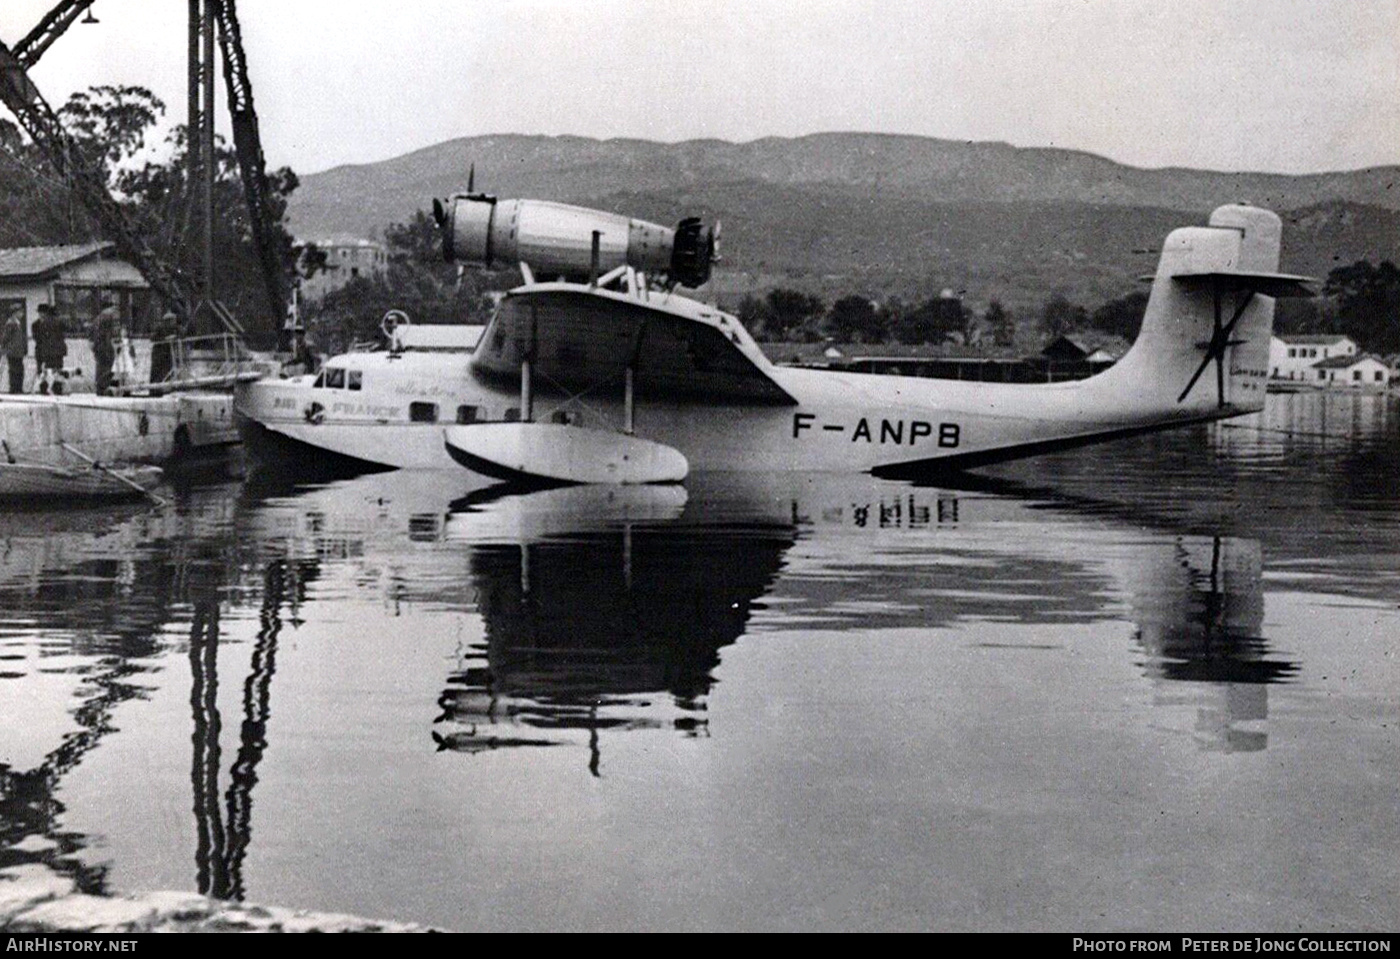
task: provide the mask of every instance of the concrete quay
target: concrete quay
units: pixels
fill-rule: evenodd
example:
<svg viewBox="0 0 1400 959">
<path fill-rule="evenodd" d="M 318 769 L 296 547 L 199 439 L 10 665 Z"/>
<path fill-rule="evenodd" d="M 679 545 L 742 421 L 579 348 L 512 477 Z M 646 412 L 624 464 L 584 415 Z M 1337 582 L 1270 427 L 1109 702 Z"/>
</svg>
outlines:
<svg viewBox="0 0 1400 959">
<path fill-rule="evenodd" d="M 340 914 L 312 912 L 218 900 L 188 892 L 164 891 L 114 896 L 96 896 L 79 892 L 71 879 L 41 864 L 24 864 L 0 870 L 0 930 L 13 933 L 99 932 L 106 933 L 182 932 L 277 932 L 298 933 L 319 932 L 398 933 L 439 931 L 418 925 L 374 920 Z"/>
</svg>

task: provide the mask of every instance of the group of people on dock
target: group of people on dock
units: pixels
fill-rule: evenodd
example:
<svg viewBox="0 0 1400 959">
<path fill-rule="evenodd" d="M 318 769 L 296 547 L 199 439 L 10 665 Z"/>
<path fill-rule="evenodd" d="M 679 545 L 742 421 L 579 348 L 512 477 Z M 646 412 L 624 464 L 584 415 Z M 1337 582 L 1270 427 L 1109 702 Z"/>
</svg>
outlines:
<svg viewBox="0 0 1400 959">
<path fill-rule="evenodd" d="M 38 304 L 38 316 L 27 333 L 19 315 L 11 315 L 0 332 L 0 353 L 6 358 L 9 394 L 23 393 L 26 377 L 26 360 L 32 338 L 36 371 L 35 391 L 41 394 L 63 393 L 66 375 L 64 365 L 68 352 L 66 329 L 50 303 Z M 126 338 L 116 305 L 105 305 L 90 324 L 88 339 L 93 354 L 95 391 L 99 396 L 111 393 L 116 382 L 115 370 L 120 346 Z M 181 335 L 178 319 L 174 313 L 166 312 L 152 336 L 149 382 L 160 383 L 168 378 L 174 366 L 173 339 Z"/>
<path fill-rule="evenodd" d="M 47 392 L 51 383 L 61 384 L 61 375 L 67 351 L 65 330 L 50 304 L 39 304 L 37 317 L 29 333 L 33 340 L 37 376 L 41 392 Z M 28 351 L 28 337 L 18 316 L 11 315 L 0 335 L 0 350 L 6 357 L 8 369 L 8 391 L 13 394 L 23 392 L 25 376 L 25 361 Z"/>
</svg>

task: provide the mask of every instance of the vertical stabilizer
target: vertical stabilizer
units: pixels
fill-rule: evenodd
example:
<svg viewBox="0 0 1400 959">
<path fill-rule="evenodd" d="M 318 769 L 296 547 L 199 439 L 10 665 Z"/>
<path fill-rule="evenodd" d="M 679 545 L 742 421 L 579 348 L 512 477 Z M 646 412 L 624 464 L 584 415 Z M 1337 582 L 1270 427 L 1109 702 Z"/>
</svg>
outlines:
<svg viewBox="0 0 1400 959">
<path fill-rule="evenodd" d="M 1217 207 L 1206 226 L 1173 230 L 1164 243 L 1140 333 L 1128 355 L 1098 379 L 1100 388 L 1109 388 L 1128 399 L 1127 408 L 1158 409 L 1189 417 L 1234 415 L 1262 408 L 1276 296 L 1307 295 L 1302 278 L 1277 274 L 1282 222 L 1272 211 L 1243 205 Z"/>
</svg>

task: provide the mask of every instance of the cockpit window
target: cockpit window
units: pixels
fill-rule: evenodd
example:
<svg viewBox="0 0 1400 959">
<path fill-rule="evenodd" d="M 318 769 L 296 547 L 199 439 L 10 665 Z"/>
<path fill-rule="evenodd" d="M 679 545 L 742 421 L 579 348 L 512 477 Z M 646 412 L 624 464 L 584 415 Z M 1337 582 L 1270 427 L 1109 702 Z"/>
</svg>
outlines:
<svg viewBox="0 0 1400 959">
<path fill-rule="evenodd" d="M 325 387 L 333 389 L 343 389 L 345 386 L 345 369 L 328 367 L 325 371 Z"/>
<path fill-rule="evenodd" d="M 362 389 L 363 372 L 359 370 L 348 370 L 347 385 L 348 389 L 352 391 L 358 391 Z"/>
<path fill-rule="evenodd" d="M 318 374 L 313 383 L 312 386 L 317 389 L 325 387 L 325 370 Z"/>
</svg>

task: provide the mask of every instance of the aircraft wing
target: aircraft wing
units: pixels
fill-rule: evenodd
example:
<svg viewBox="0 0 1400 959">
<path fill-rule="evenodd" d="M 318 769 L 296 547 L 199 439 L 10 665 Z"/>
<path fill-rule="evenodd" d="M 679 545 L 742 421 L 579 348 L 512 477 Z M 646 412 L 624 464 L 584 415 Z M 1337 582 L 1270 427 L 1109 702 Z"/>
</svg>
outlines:
<svg viewBox="0 0 1400 959">
<path fill-rule="evenodd" d="M 539 283 L 517 289 L 506 296 L 478 344 L 471 363 L 474 374 L 503 381 L 518 379 L 523 359 L 532 354 L 532 380 L 537 389 L 553 388 L 575 393 L 621 387 L 628 364 L 632 364 L 638 397 L 681 399 L 700 402 L 793 405 L 796 401 L 769 376 L 770 364 L 741 325 L 719 311 L 683 297 L 653 291 L 641 294 L 560 283 Z"/>
<path fill-rule="evenodd" d="M 1171 279 L 1186 286 L 1197 286 L 1209 289 L 1220 289 L 1227 292 L 1247 291 L 1276 298 L 1301 297 L 1311 297 L 1316 295 L 1305 285 L 1318 282 L 1312 277 L 1288 274 L 1242 271 L 1217 271 L 1201 273 L 1177 274 Z"/>
</svg>

